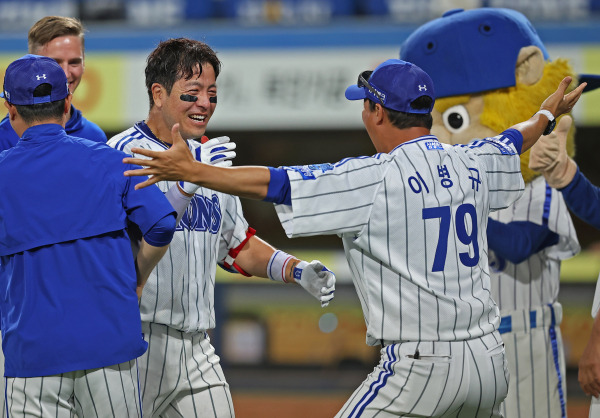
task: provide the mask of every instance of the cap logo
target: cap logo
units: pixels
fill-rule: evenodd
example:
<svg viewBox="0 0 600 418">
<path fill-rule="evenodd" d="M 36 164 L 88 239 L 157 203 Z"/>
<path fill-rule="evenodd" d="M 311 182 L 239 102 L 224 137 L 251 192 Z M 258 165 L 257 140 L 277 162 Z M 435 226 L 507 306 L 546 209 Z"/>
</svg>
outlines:
<svg viewBox="0 0 600 418">
<path fill-rule="evenodd" d="M 427 91 L 427 86 L 425 85 L 418 85 L 419 91 Z"/>
<path fill-rule="evenodd" d="M 46 74 L 41 74 L 43 75 L 36 75 L 36 77 L 38 81 L 42 79 L 46 79 L 46 77 L 47 79 Z"/>
</svg>

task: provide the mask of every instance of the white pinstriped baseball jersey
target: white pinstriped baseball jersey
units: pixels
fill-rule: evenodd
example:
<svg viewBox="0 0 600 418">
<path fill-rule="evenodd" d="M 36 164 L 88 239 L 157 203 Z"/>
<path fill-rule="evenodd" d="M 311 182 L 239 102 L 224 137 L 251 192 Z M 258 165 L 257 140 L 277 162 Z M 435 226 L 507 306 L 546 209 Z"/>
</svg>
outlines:
<svg viewBox="0 0 600 418">
<path fill-rule="evenodd" d="M 490 296 L 486 230 L 489 211 L 505 208 L 520 196 L 524 186 L 521 174 L 519 157 L 512 142 L 503 135 L 458 146 L 442 145 L 434 136 L 429 135 L 401 144 L 388 154 L 348 159 L 336 163 L 287 168 L 291 186 L 292 205 L 275 205 L 286 234 L 291 237 L 326 234 L 340 234 L 367 325 L 367 344 L 375 345 L 385 341 L 448 341 L 472 339 L 493 332 L 499 325 L 498 308 Z M 520 136 L 519 132 L 509 130 L 503 134 Z"/>
<path fill-rule="evenodd" d="M 243 216 L 241 204 L 238 198 L 230 195 L 204 188 L 199 188 L 176 230 L 172 241 L 167 252 L 152 272 L 144 288 L 140 306 L 142 321 L 160 323 L 185 332 L 192 332 L 215 328 L 214 295 L 215 275 L 218 262 L 224 259 L 229 249 L 237 247 L 246 237 L 247 223 Z M 143 130 L 148 128 L 141 122 L 133 127 L 115 136 L 107 142 L 111 146 L 130 154 L 131 147 L 136 147 L 160 151 L 167 149 L 166 145 Z M 157 182 L 158 187 L 165 193 L 175 182 Z M 188 141 L 192 150 L 201 145 L 195 141 Z"/>
<path fill-rule="evenodd" d="M 564 351 L 560 329 L 562 310 L 557 300 L 559 289 L 561 260 L 569 258 L 578 253 L 580 248 L 573 224 L 562 194 L 549 186 L 541 175 L 526 185 L 524 193 L 511 207 L 491 214 L 491 218 L 504 223 L 524 221 L 546 226 L 560 237 L 558 242 L 532 255 L 522 262 L 515 264 L 490 251 L 490 267 L 492 296 L 499 305 L 502 318 L 501 330 L 509 366 L 510 376 L 509 392 L 502 406 L 504 414 L 511 417 L 560 417 L 566 414 L 566 383 Z"/>
<path fill-rule="evenodd" d="M 534 310 L 539 307 L 556 302 L 559 290 L 561 260 L 571 258 L 579 252 L 580 247 L 573 224 L 562 194 L 555 189 L 549 187 L 542 175 L 526 185 L 523 196 L 508 208 L 491 214 L 492 218 L 503 223 L 518 221 L 527 221 L 540 225 L 544 225 L 560 236 L 558 243 L 548 247 L 532 255 L 523 262 L 516 264 L 499 257 L 490 250 L 490 272 L 492 279 L 492 295 L 502 313 L 517 310 Z"/>
</svg>

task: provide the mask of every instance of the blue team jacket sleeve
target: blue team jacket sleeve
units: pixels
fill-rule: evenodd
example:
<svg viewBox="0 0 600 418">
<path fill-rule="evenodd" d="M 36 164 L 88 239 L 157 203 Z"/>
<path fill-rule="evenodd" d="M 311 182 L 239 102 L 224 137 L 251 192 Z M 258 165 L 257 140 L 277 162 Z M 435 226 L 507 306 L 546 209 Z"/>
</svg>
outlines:
<svg viewBox="0 0 600 418">
<path fill-rule="evenodd" d="M 291 205 L 291 191 L 289 178 L 285 169 L 269 167 L 270 175 L 271 175 L 267 195 L 263 200 L 266 201 L 281 204 Z"/>
<path fill-rule="evenodd" d="M 170 243 L 173 237 L 176 225 L 176 219 L 175 214 L 171 213 L 166 215 L 157 222 L 144 236 L 145 241 L 153 246 L 157 247 L 161 247 L 166 245 Z"/>
<path fill-rule="evenodd" d="M 498 255 L 506 259 L 515 264 L 522 262 L 531 256 L 547 247 L 558 243 L 559 235 L 544 226 L 526 221 L 516 221 L 508 223 L 503 223 L 490 218 L 489 217 L 487 230 L 488 246 L 492 250 Z"/>
<path fill-rule="evenodd" d="M 578 217 L 587 223 L 599 229 L 600 229 L 600 188 L 592 184 L 578 169 L 574 178 L 569 185 L 560 190 L 569 209 Z"/>
<path fill-rule="evenodd" d="M 164 195 L 156 185 L 153 185 L 136 191 L 134 186 L 148 178 L 144 176 L 138 177 L 127 177 L 128 183 L 123 195 L 123 205 L 127 214 L 127 218 L 138 226 L 144 237 L 154 226 L 158 222 L 167 215 L 172 214 L 176 216 L 175 211 Z M 125 170 L 139 169 L 139 166 L 122 164 Z"/>
</svg>

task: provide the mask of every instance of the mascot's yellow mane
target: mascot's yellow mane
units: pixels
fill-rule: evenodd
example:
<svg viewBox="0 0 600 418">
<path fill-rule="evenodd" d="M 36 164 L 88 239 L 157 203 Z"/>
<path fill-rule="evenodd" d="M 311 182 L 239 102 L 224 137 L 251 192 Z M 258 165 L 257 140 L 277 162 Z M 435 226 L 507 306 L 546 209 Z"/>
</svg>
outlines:
<svg viewBox="0 0 600 418">
<path fill-rule="evenodd" d="M 551 94 L 555 91 L 556 87 L 565 76 L 570 75 L 577 79 L 573 69 L 565 59 L 545 62 L 542 78 L 537 83 L 530 85 L 519 83 L 514 87 L 493 90 L 483 93 L 484 103 L 484 108 L 480 118 L 480 123 L 499 133 L 508 127 L 526 120 L 539 110 L 540 104 Z M 529 150 L 521 155 L 521 170 L 526 184 L 541 174 L 529 169 Z M 573 124 L 568 136 L 567 149 L 570 156 L 574 156 L 575 151 L 574 136 L 576 131 Z M 572 83 L 570 89 L 578 84 Z"/>
</svg>

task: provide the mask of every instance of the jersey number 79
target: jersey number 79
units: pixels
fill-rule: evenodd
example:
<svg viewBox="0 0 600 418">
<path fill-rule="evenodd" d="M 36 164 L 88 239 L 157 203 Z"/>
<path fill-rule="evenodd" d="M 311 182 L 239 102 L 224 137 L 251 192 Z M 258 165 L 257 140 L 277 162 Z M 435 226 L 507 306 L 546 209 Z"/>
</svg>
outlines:
<svg viewBox="0 0 600 418">
<path fill-rule="evenodd" d="M 454 218 L 455 222 L 455 228 L 458 239 L 465 245 L 473 245 L 473 256 L 471 257 L 468 252 L 459 253 L 459 257 L 462 264 L 468 267 L 473 267 L 479 262 L 479 251 L 477 239 L 477 216 L 475 207 L 471 204 L 464 203 L 457 207 Z M 425 220 L 439 218 L 440 224 L 439 235 L 432 271 L 435 272 L 444 270 L 447 252 L 448 239 L 450 228 L 450 222 L 452 221 L 451 210 L 450 206 L 439 206 L 441 207 L 425 208 L 422 209 L 422 218 Z M 467 228 L 467 215 L 469 215 L 470 223 L 471 228 Z M 471 230 L 470 234 L 467 229 Z"/>
</svg>

